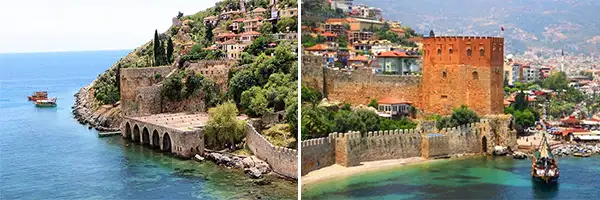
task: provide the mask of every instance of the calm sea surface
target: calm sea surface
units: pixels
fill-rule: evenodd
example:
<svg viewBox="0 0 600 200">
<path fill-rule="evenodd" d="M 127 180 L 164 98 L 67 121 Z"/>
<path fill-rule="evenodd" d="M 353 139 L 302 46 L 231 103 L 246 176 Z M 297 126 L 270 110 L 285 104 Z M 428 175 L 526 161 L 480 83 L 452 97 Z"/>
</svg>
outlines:
<svg viewBox="0 0 600 200">
<path fill-rule="evenodd" d="M 128 144 L 119 137 L 97 138 L 97 132 L 77 123 L 72 117 L 70 108 L 74 102 L 73 94 L 92 81 L 115 62 L 130 51 L 118 51 L 43 53 L 15 54 L 0 54 L 0 199 L 254 199 L 258 197 L 265 199 L 297 199 L 297 185 L 293 182 L 267 177 L 273 181 L 272 185 L 262 186 L 256 185 L 241 172 L 226 169 L 209 162 L 199 163 L 177 159 L 135 144 Z M 57 108 L 37 108 L 25 97 L 37 90 L 47 90 L 50 97 L 57 97 L 58 104 Z"/>
<path fill-rule="evenodd" d="M 558 184 L 550 186 L 532 182 L 530 175 L 531 165 L 531 160 L 515 160 L 506 157 L 498 158 L 479 156 L 452 160 L 442 160 L 419 164 L 404 166 L 388 170 L 359 174 L 349 177 L 332 180 L 304 187 L 302 193 L 302 199 L 505 199 L 509 200 L 524 199 L 598 199 L 600 195 L 600 156 L 585 158 L 566 157 L 558 159 L 561 173 Z"/>
</svg>

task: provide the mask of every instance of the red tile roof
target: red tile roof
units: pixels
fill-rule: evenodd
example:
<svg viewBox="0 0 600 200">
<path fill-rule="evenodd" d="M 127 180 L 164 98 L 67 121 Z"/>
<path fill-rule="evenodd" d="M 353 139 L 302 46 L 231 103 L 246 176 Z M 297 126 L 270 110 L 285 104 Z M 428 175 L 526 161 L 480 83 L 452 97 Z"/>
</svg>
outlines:
<svg viewBox="0 0 600 200">
<path fill-rule="evenodd" d="M 387 97 L 377 101 L 379 105 L 380 104 L 413 104 L 411 103 L 413 102 L 409 101 L 398 99 L 394 97 Z"/>
<path fill-rule="evenodd" d="M 261 33 L 259 32 L 253 31 L 249 31 L 251 32 L 245 32 L 240 35 L 242 35 L 246 36 L 247 35 L 261 35 Z"/>
<path fill-rule="evenodd" d="M 233 22 L 243 22 L 246 20 L 243 18 L 240 18 L 233 20 Z"/>
<path fill-rule="evenodd" d="M 325 21 L 326 24 L 337 23 L 342 23 L 347 22 L 347 20 L 342 18 L 331 18 Z"/>
<path fill-rule="evenodd" d="M 382 57 L 399 58 L 418 58 L 418 56 L 412 55 L 407 55 L 406 52 L 390 51 L 386 51 L 388 52 L 382 52 L 377 55 L 377 57 Z"/>
<path fill-rule="evenodd" d="M 337 37 L 337 34 L 330 32 L 326 32 L 322 34 L 323 36 L 328 37 Z"/>
<path fill-rule="evenodd" d="M 216 38 L 230 37 L 234 37 L 238 36 L 237 34 L 229 32 L 230 33 L 221 33 L 215 37 L 218 37 Z"/>
<path fill-rule="evenodd" d="M 328 47 L 326 44 L 317 44 L 317 45 L 310 47 L 305 48 L 306 51 L 323 51 L 329 48 Z"/>
<path fill-rule="evenodd" d="M 357 56 L 355 57 L 349 58 L 348 61 L 356 61 L 367 62 L 369 59 L 365 56 Z"/>
</svg>

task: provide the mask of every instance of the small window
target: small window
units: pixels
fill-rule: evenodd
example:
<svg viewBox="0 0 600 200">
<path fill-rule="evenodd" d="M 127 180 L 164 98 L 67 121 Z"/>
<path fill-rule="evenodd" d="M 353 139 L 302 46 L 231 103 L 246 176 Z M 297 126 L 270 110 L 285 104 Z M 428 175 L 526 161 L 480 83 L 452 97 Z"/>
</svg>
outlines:
<svg viewBox="0 0 600 200">
<path fill-rule="evenodd" d="M 441 95 L 442 100 L 443 99 L 447 99 L 449 97 L 446 95 Z"/>
<path fill-rule="evenodd" d="M 451 47 L 449 50 L 449 55 L 453 55 L 453 49 Z"/>
<path fill-rule="evenodd" d="M 443 71 L 442 73 L 442 77 L 445 78 L 447 77 L 447 75 L 446 71 Z"/>
<path fill-rule="evenodd" d="M 480 52 L 480 56 L 485 56 L 485 52 L 483 48 L 482 48 L 478 51 Z"/>
<path fill-rule="evenodd" d="M 473 78 L 473 80 L 478 80 L 479 79 L 478 74 L 477 70 L 476 72 L 475 70 L 472 74 Z"/>
<path fill-rule="evenodd" d="M 441 55 L 442 51 L 443 50 L 439 49 L 437 51 L 437 55 Z"/>
<path fill-rule="evenodd" d="M 467 49 L 467 56 L 471 56 L 472 54 L 472 50 L 471 49 Z"/>
</svg>

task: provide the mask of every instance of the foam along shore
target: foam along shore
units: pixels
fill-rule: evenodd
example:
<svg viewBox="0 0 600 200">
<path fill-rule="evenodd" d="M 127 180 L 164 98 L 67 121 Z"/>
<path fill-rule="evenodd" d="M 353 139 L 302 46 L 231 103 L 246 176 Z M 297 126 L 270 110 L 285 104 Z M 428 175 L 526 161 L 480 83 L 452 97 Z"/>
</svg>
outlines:
<svg viewBox="0 0 600 200">
<path fill-rule="evenodd" d="M 376 161 L 365 162 L 361 162 L 359 166 L 346 167 L 336 164 L 313 171 L 301 177 L 302 185 L 303 186 L 318 182 L 321 182 L 327 180 L 346 177 L 362 173 L 381 170 L 390 169 L 411 164 L 422 163 L 436 160 L 426 159 L 422 157 L 412 157 L 410 158 L 396 159 Z"/>
</svg>

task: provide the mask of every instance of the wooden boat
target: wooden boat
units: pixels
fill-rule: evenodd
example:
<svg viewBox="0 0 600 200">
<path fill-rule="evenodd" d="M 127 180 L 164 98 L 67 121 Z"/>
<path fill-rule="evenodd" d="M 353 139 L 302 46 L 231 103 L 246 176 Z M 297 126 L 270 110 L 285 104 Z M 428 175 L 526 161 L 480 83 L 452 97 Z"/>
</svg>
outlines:
<svg viewBox="0 0 600 200">
<path fill-rule="evenodd" d="M 38 92 L 34 92 L 31 96 L 28 96 L 28 100 L 31 101 L 44 100 L 48 98 L 48 94 L 47 91 L 36 91 Z"/>
<path fill-rule="evenodd" d="M 531 175 L 534 180 L 543 182 L 547 183 L 556 182 L 560 175 L 557 159 L 552 153 L 545 134 L 544 133 L 540 146 L 536 150 L 533 155 L 532 162 L 532 170 Z"/>
<path fill-rule="evenodd" d="M 591 155 L 591 153 L 579 152 L 577 152 L 573 154 L 575 157 L 590 157 Z"/>
<path fill-rule="evenodd" d="M 56 105 L 56 98 L 50 98 L 52 99 L 37 100 L 35 103 L 36 107 L 55 107 Z"/>
</svg>

